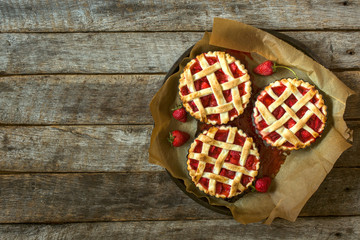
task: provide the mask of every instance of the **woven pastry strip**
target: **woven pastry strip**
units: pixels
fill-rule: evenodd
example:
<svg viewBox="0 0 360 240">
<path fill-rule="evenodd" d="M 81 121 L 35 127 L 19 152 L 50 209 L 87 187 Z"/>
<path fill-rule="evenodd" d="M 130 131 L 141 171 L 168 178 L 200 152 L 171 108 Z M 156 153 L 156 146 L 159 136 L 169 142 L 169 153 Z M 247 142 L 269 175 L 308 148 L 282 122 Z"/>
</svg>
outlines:
<svg viewBox="0 0 360 240">
<path fill-rule="evenodd" d="M 192 75 L 191 71 L 191 67 L 196 61 L 194 58 L 184 69 L 184 73 L 181 75 L 179 89 L 186 85 L 190 92 L 188 95 L 180 95 L 185 107 L 193 116 L 201 121 L 216 124 L 217 122 L 209 120 L 206 116 L 213 114 L 220 114 L 220 122 L 222 125 L 235 117 L 229 117 L 229 111 L 235 108 L 239 115 L 243 112 L 249 100 L 251 92 L 251 84 L 249 80 L 250 78 L 247 71 L 241 63 L 233 57 L 223 52 L 210 52 L 197 56 L 196 59 L 198 60 L 202 70 Z M 218 106 L 208 107 L 204 107 L 200 99 L 200 98 L 211 94 L 214 94 Z M 206 77 L 211 87 L 197 91 L 194 83 L 198 80 Z M 244 75 L 235 78 L 228 65 L 235 63 L 237 67 Z M 227 77 L 227 82 L 219 83 L 215 73 L 217 70 L 221 70 Z M 231 89 L 232 98 L 231 102 L 227 102 L 222 92 Z M 241 96 L 238 87 L 241 83 L 249 82 L 245 86 L 245 94 Z M 216 57 L 219 61 L 211 65 L 207 61 L 206 57 Z M 193 101 L 199 111 L 194 112 L 188 103 Z"/>
<path fill-rule="evenodd" d="M 255 122 L 259 123 L 263 118 L 268 126 L 260 131 L 260 133 L 263 137 L 273 132 L 275 132 L 281 136 L 275 142 L 271 143 L 273 146 L 280 147 L 286 142 L 290 143 L 296 148 L 302 147 L 307 144 L 303 142 L 295 135 L 302 128 L 311 134 L 315 138 L 319 136 L 319 132 L 315 131 L 306 124 L 311 117 L 315 114 L 324 124 L 326 120 L 326 107 L 324 104 L 322 97 L 313 86 L 300 80 L 290 79 L 283 79 L 268 86 L 260 95 L 268 94 L 274 101 L 266 107 L 261 101 L 257 100 L 255 104 Z M 280 82 L 287 87 L 285 90 L 279 97 L 273 92 L 272 87 L 279 86 Z M 274 110 L 281 106 L 285 112 L 278 120 L 273 114 Z M 296 99 L 296 103 L 290 107 L 285 102 L 292 94 Z M 301 85 L 309 89 L 309 91 L 304 95 L 301 94 L 297 87 Z M 308 109 L 300 119 L 296 113 L 305 106 Z M 283 125 L 292 119 L 296 122 L 291 128 L 287 128 Z M 315 104 L 310 101 L 316 95 L 318 100 Z"/>
<path fill-rule="evenodd" d="M 248 137 L 240 130 L 235 127 L 225 127 L 223 126 L 219 128 L 215 127 L 210 128 L 209 130 L 198 136 L 197 140 L 202 142 L 202 146 L 201 153 L 195 153 L 194 149 L 197 143 L 196 141 L 192 145 L 189 151 L 188 169 L 194 183 L 202 190 L 211 195 L 218 197 L 232 197 L 243 192 L 251 183 L 250 181 L 245 187 L 241 183 L 241 178 L 245 175 L 255 178 L 260 163 L 257 161 L 256 170 L 250 170 L 245 168 L 246 161 L 249 155 L 253 155 L 256 159 L 259 159 L 259 154 L 253 142 L 252 138 Z M 216 183 L 218 182 L 230 185 L 230 192 L 228 196 L 224 196 L 216 192 Z M 231 151 L 235 151 L 240 153 L 239 166 L 225 161 L 230 152 Z M 215 140 L 214 137 L 219 129 L 224 130 L 229 130 L 226 142 Z M 222 149 L 217 159 L 210 156 L 209 152 L 211 145 Z M 233 179 L 219 175 L 222 169 L 230 170 L 236 173 Z M 235 134 L 237 133 L 246 139 L 242 146 L 234 144 Z M 198 181 L 202 178 L 209 179 L 208 189 L 204 188 Z M 190 158 L 199 161 L 198 166 L 196 170 L 192 169 L 190 165 Z M 207 163 L 214 165 L 212 172 L 204 172 Z"/>
</svg>

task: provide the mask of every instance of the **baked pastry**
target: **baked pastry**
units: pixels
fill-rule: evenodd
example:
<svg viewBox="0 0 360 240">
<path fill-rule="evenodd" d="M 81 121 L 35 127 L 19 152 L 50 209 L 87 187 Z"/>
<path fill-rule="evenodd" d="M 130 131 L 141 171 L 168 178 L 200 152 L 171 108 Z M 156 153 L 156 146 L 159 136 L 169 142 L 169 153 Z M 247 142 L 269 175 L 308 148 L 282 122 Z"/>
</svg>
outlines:
<svg viewBox="0 0 360 240">
<path fill-rule="evenodd" d="M 327 112 L 323 99 L 315 87 L 308 83 L 301 80 L 293 79 L 282 79 L 271 84 L 264 89 L 257 98 L 253 114 L 255 126 L 258 131 L 264 140 L 268 143 L 283 150 L 292 150 L 306 147 L 316 140 L 315 139 L 321 135 L 325 126 Z"/>
<path fill-rule="evenodd" d="M 248 136 L 236 127 L 222 126 L 220 127 L 212 127 L 198 136 L 192 144 L 189 150 L 187 165 L 188 170 L 192 180 L 199 189 L 210 195 L 223 198 L 230 198 L 243 192 L 251 185 L 258 173 L 260 163 L 258 150 L 256 148 L 252 138 Z"/>
<path fill-rule="evenodd" d="M 185 67 L 179 81 L 179 94 L 185 108 L 189 113 L 197 119 L 203 122 L 213 124 L 225 124 L 238 116 L 242 113 L 248 104 L 251 93 L 251 85 L 250 78 L 244 66 L 238 60 L 226 53 L 217 51 L 213 52 L 204 53 L 191 60 Z"/>
</svg>

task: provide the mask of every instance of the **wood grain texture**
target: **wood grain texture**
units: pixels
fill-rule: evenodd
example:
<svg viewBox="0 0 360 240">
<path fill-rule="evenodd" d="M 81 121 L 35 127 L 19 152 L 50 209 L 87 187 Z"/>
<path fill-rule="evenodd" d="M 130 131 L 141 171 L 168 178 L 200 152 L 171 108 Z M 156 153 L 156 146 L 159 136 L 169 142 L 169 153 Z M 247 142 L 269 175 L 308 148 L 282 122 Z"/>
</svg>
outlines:
<svg viewBox="0 0 360 240">
<path fill-rule="evenodd" d="M 281 1 L 231 1 L 224 2 L 219 0 L 213 1 L 195 1 L 191 2 L 167 1 L 166 4 L 159 0 L 151 1 L 103 1 L 99 0 L 87 1 L 68 1 L 64 0 L 54 1 L 39 0 L 35 1 L 19 0 L 1 1 L 0 10 L 0 30 L 10 32 L 26 32 L 103 31 L 162 31 L 207 30 L 211 29 L 212 23 L 214 17 L 230 18 L 263 28 L 278 29 L 360 29 L 360 24 L 358 20 L 359 0 L 345 1 L 328 1 L 324 0 L 300 1 L 289 1 L 285 4 Z"/>
<path fill-rule="evenodd" d="M 209 219 L 223 218 L 223 215 L 211 211 L 197 204 L 180 190 L 172 181 L 167 173 L 163 172 L 145 173 L 105 173 L 83 174 L 4 174 L 0 176 L 0 203 L 2 207 L 0 211 L 0 223 L 30 222 L 70 222 L 93 221 L 118 221 L 141 220 L 165 220 L 211 218 Z"/>
<path fill-rule="evenodd" d="M 125 172 L 162 171 L 162 169 L 158 166 L 148 163 L 148 150 L 150 143 L 150 137 L 152 129 L 151 125 L 143 126 L 139 125 L 131 126 L 54 126 L 42 127 L 38 126 L 34 127 L 0 127 L 0 171 L 7 172 Z M 360 160 L 358 157 L 360 153 L 360 124 L 351 124 L 348 126 L 354 130 L 354 144 L 351 148 L 344 152 L 335 165 L 337 167 L 360 167 Z"/>
<path fill-rule="evenodd" d="M 360 165 L 360 158 L 358 157 L 360 153 L 360 123 L 359 121 L 355 121 L 353 122 L 348 122 L 347 124 L 349 128 L 353 130 L 353 146 L 346 150 L 340 157 L 335 164 L 334 167 L 359 167 Z"/>
<path fill-rule="evenodd" d="M 351 179 L 360 173 L 360 168 L 334 168 L 327 176 L 319 188 L 310 199 L 306 204 L 302 210 L 300 215 L 303 216 L 325 215 L 330 215 L 334 216 L 339 215 L 359 215 L 356 209 L 360 207 L 360 203 L 355 195 L 359 194 L 360 190 L 360 184 L 358 180 Z M 346 206 L 341 206 L 343 205 L 337 201 L 342 200 Z M 335 206 L 330 206 L 331 204 L 336 202 Z M 354 175 L 350 176 L 347 175 Z"/>
<path fill-rule="evenodd" d="M 47 75 L 38 75 L 36 76 L 24 76 L 4 77 L 0 78 L 0 123 L 5 124 L 122 124 L 154 124 L 149 109 L 149 104 L 152 98 L 161 86 L 164 80 L 165 75 Z"/>
<path fill-rule="evenodd" d="M 50 127 L 0 127 L 0 171 L 27 172 L 128 172 L 151 171 L 158 171 L 162 169 L 158 166 L 154 165 L 148 163 L 148 151 L 152 126 L 79 126 L 75 127 L 69 126 L 54 126 Z"/>
<path fill-rule="evenodd" d="M 152 73 L 167 72 L 170 68 L 182 54 L 186 50 L 202 38 L 203 33 L 185 32 L 164 32 L 160 33 L 70 33 L 25 34 L 5 33 L 0 35 L 0 70 L 1 74 L 78 73 Z M 359 42 L 360 32 L 284 32 L 287 34 L 303 42 L 306 46 L 314 51 L 326 63 L 326 67 L 331 68 L 352 69 L 359 68 L 360 56 Z"/>
<path fill-rule="evenodd" d="M 338 77 L 341 80 L 350 88 L 356 93 L 348 98 L 345 112 L 344 117 L 346 119 L 359 119 L 360 117 L 360 106 L 359 108 L 360 100 L 360 71 L 347 71 L 343 72 L 334 72 Z"/>
<path fill-rule="evenodd" d="M 0 222 L 4 223 L 49 222 L 113 221 L 154 220 L 214 219 L 225 218 L 231 219 L 200 206 L 187 196 L 173 183 L 165 172 L 145 172 L 129 174 L 125 173 L 63 174 L 0 174 L 0 203 L 2 207 L 0 211 Z M 302 216 L 355 215 L 360 215 L 360 205 L 359 200 L 360 186 L 357 180 L 360 176 L 360 168 L 350 169 L 338 168 L 332 170 L 313 197 L 308 202 L 301 213 Z"/>
<path fill-rule="evenodd" d="M 152 98 L 161 87 L 164 80 L 165 75 L 32 75 L 30 76 L 9 76 L 0 78 L 0 124 L 27 124 L 39 125 L 60 124 L 153 124 L 153 120 L 149 110 L 149 104 Z M 360 71 L 334 72 L 343 82 L 356 92 L 360 92 Z M 345 112 L 345 119 L 360 119 L 360 108 L 358 107 L 360 100 L 360 94 L 357 94 L 350 97 L 347 102 L 347 108 Z M 135 96 L 141 96 L 135 101 L 128 101 Z"/>
<path fill-rule="evenodd" d="M 48 225 L 42 224 L 6 224 L 0 225 L 0 239 L 11 239 L 16 240 L 25 239 L 29 240 L 64 239 L 105 239 L 109 240 L 114 239 L 239 239 L 239 235 L 243 239 L 350 239 L 358 239 L 360 226 L 360 217 L 333 217 L 325 218 L 321 217 L 303 218 L 299 217 L 294 224 L 284 220 L 277 219 L 269 226 L 258 223 L 242 225 L 231 219 L 205 220 L 177 221 L 145 221 L 123 222 L 80 223 Z"/>
</svg>

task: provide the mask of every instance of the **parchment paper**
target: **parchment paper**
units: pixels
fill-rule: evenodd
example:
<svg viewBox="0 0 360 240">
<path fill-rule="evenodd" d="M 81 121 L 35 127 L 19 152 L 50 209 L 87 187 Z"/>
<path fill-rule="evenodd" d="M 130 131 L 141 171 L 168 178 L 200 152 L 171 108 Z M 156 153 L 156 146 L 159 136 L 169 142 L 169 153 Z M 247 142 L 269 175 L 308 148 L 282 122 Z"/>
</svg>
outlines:
<svg viewBox="0 0 360 240">
<path fill-rule="evenodd" d="M 294 222 L 307 201 L 317 189 L 331 169 L 341 153 L 352 145 L 348 142 L 351 136 L 343 117 L 347 97 L 354 93 L 343 84 L 335 75 L 303 53 L 292 46 L 264 31 L 242 23 L 230 20 L 214 18 L 213 33 L 205 33 L 204 37 L 195 45 L 190 54 L 189 58 L 185 58 L 181 63 L 178 72 L 169 77 L 165 83 L 155 96 L 150 104 L 150 109 L 155 122 L 149 150 L 149 162 L 159 165 L 165 168 L 175 177 L 183 180 L 188 191 L 199 197 L 206 197 L 210 204 L 225 206 L 230 209 L 235 220 L 244 224 L 265 220 L 264 223 L 269 224 L 277 217 L 283 218 Z M 275 177 L 268 192 L 264 193 L 251 192 L 234 202 L 224 200 L 209 196 L 198 190 L 191 180 L 186 167 L 187 152 L 195 136 L 198 122 L 189 115 L 187 123 L 182 123 L 172 118 L 170 109 L 180 103 L 178 95 L 178 81 L 183 68 L 195 56 L 204 52 L 231 49 L 251 53 L 251 58 L 246 57 L 247 67 L 251 75 L 253 67 L 267 59 L 282 65 L 291 66 L 296 72 L 300 78 L 316 86 L 323 96 L 328 109 L 328 120 L 322 137 L 309 147 L 301 150 L 294 151 L 288 156 Z M 186 131 L 191 135 L 191 139 L 184 145 L 178 148 L 171 147 L 167 140 L 169 132 L 176 129 Z M 266 77 L 252 75 L 252 79 L 258 86 L 263 87 L 274 81 L 282 78 L 293 77 L 289 71 L 280 69 L 276 74 Z"/>
</svg>

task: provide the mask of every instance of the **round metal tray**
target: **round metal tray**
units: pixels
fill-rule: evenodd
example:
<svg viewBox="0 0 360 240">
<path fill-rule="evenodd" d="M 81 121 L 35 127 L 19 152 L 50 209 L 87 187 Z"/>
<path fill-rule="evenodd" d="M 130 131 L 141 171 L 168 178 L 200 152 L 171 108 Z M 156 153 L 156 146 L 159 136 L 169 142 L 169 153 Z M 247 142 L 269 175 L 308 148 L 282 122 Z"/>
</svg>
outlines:
<svg viewBox="0 0 360 240">
<path fill-rule="evenodd" d="M 226 215 L 232 215 L 230 210 L 223 206 L 219 206 L 211 205 L 206 198 L 199 198 L 195 195 L 187 191 L 186 192 L 186 187 L 183 180 L 175 178 L 167 171 L 169 175 L 174 182 L 185 194 L 196 202 L 205 207 L 216 212 Z M 300 42 L 284 34 L 269 30 L 263 29 L 265 31 L 286 42 L 304 53 L 316 61 L 323 65 L 321 61 L 310 49 Z M 192 49 L 194 45 L 186 50 L 179 58 L 170 69 L 164 79 L 164 84 L 168 78 L 179 70 L 179 65 L 184 58 L 189 56 Z"/>
</svg>

